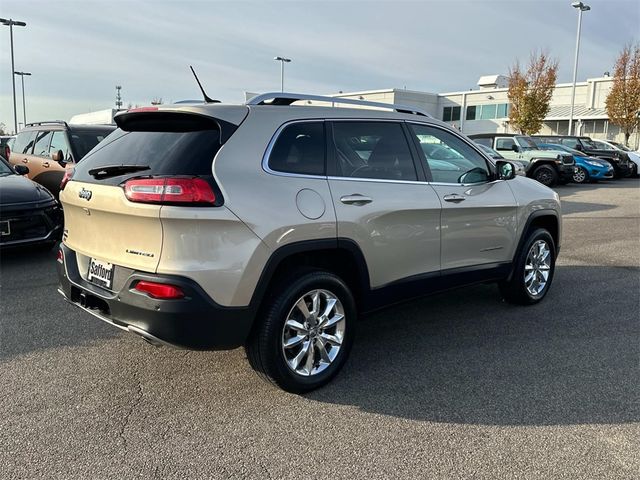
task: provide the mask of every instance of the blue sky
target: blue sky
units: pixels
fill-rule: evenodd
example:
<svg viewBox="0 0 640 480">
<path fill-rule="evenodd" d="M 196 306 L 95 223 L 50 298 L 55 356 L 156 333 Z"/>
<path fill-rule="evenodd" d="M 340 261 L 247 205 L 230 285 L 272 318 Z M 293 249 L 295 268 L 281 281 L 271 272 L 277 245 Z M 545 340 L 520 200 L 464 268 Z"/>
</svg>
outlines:
<svg viewBox="0 0 640 480">
<path fill-rule="evenodd" d="M 283 54 L 294 60 L 286 66 L 285 90 L 312 93 L 326 93 L 394 87 L 439 92 L 474 88 L 480 75 L 506 72 L 515 59 L 526 61 L 532 49 L 545 49 L 560 61 L 559 82 L 571 82 L 577 18 L 577 13 L 566 0 L 524 0 L 320 1 L 238 1 L 24 0 L 1 0 L 0 17 L 27 21 L 27 28 L 14 28 L 16 70 L 31 71 L 33 76 L 27 78 L 27 120 L 68 119 L 72 114 L 113 107 L 116 84 L 122 85 L 124 102 L 147 105 L 154 97 L 162 97 L 165 102 L 200 97 L 187 65 L 194 65 L 210 96 L 231 102 L 242 102 L 246 91 L 260 92 L 280 90 L 279 64 L 272 57 Z M 640 0 L 586 0 L 593 9 L 584 15 L 578 80 L 598 76 L 611 69 L 616 56 L 624 44 L 640 38 Z M 13 129 L 8 27 L 0 28 L 0 122 Z M 22 118 L 20 86 L 17 82 L 18 118 Z"/>
</svg>

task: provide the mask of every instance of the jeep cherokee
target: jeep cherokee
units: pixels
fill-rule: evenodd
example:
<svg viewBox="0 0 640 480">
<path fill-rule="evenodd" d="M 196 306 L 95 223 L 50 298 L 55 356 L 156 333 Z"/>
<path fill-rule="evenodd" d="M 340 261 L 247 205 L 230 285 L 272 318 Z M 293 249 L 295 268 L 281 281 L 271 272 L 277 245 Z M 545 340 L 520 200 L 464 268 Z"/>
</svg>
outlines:
<svg viewBox="0 0 640 480">
<path fill-rule="evenodd" d="M 117 130 L 78 163 L 59 196 L 64 206 L 65 228 L 58 255 L 59 291 L 70 302 L 106 322 L 140 336 L 152 343 L 207 350 L 245 347 L 250 365 L 264 377 L 289 392 L 304 392 L 326 384 L 342 368 L 353 343 L 357 316 L 396 302 L 455 287 L 482 282 L 498 282 L 504 300 L 529 305 L 544 299 L 552 282 L 561 236 L 561 215 L 558 194 L 537 182 L 516 175 L 509 161 L 492 161 L 472 141 L 447 125 L 409 107 L 343 99 L 279 93 L 259 95 L 244 105 L 209 104 L 160 106 L 132 110 L 116 115 Z M 357 109 L 307 105 L 312 102 L 356 104 Z"/>
</svg>

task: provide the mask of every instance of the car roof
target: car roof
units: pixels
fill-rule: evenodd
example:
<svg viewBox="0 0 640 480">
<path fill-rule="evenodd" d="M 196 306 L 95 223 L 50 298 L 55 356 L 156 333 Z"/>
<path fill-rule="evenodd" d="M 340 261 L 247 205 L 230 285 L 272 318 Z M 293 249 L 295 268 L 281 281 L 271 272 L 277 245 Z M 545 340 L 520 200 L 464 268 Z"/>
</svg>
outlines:
<svg viewBox="0 0 640 480">
<path fill-rule="evenodd" d="M 271 112 L 278 116 L 290 117 L 290 119 L 328 119 L 351 118 L 364 119 L 368 118 L 383 119 L 399 119 L 423 123 L 431 123 L 445 126 L 451 130 L 451 126 L 441 121 L 428 116 L 415 114 L 356 106 L 352 107 L 297 104 L 260 104 L 256 105 L 234 104 L 208 103 L 197 103 L 169 104 L 155 107 L 144 107 L 130 110 L 116 114 L 116 124 L 120 118 L 139 113 L 166 112 L 184 112 L 207 116 L 237 125 L 241 123 L 251 111 Z M 394 107 L 390 103 L 389 108 Z"/>
</svg>

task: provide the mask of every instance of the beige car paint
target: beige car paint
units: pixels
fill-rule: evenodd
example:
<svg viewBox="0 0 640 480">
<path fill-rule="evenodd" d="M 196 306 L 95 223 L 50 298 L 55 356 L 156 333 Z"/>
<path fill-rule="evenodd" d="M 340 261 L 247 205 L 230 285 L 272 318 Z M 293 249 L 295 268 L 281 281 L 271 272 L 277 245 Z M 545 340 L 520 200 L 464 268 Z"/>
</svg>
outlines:
<svg viewBox="0 0 640 480">
<path fill-rule="evenodd" d="M 262 161 L 275 132 L 286 122 L 311 119 L 386 119 L 416 121 L 415 115 L 373 110 L 308 106 L 180 106 L 162 106 L 161 110 L 179 110 L 208 115 L 234 123 L 244 122 L 218 152 L 212 166 L 214 176 L 223 194 L 224 208 L 170 207 L 128 202 L 121 187 L 70 181 L 60 197 L 65 210 L 66 246 L 84 255 L 142 271 L 175 274 L 194 279 L 218 303 L 225 306 L 244 306 L 248 304 L 270 255 L 280 247 L 294 242 L 347 236 L 358 242 L 369 263 L 372 288 L 413 275 L 451 267 L 510 260 L 528 217 L 534 210 L 547 209 L 560 213 L 559 199 L 553 191 L 530 179 L 522 177 L 475 186 L 439 186 L 426 183 L 362 182 L 316 176 L 294 175 L 269 172 L 262 168 Z M 319 196 L 326 208 L 315 220 L 305 217 L 297 200 L 301 189 L 316 192 L 314 210 Z M 443 210 L 443 260 L 440 266 L 440 196 L 451 192 L 452 188 L 467 197 L 462 205 L 446 205 Z M 372 196 L 374 202 L 365 206 L 347 206 L 340 203 L 340 196 L 355 193 Z M 89 201 L 78 196 L 83 188 L 93 193 Z M 445 128 L 450 128 L 436 120 L 420 119 L 423 123 L 433 123 Z M 128 249 L 153 256 L 127 253 Z"/>
<path fill-rule="evenodd" d="M 441 253 L 441 266 L 443 270 L 484 264 L 510 261 L 513 256 L 516 240 L 517 222 L 516 201 L 511 190 L 507 185 L 507 181 L 499 180 L 487 183 L 472 185 L 444 184 L 431 184 L 442 202 L 441 229 L 442 248 Z M 464 200 L 457 202 L 449 202 L 444 199 L 450 195 L 456 195 Z"/>
<path fill-rule="evenodd" d="M 432 188 L 427 183 L 382 181 L 339 178 L 331 178 L 329 181 L 338 222 L 338 237 L 354 240 L 362 251 L 368 267 L 371 287 L 376 288 L 413 275 L 436 272 L 440 271 L 440 201 Z M 340 198 L 359 194 L 372 200 L 369 204 L 344 204 Z"/>
<path fill-rule="evenodd" d="M 64 212 L 64 244 L 83 255 L 119 265 L 148 272 L 155 272 L 161 255 L 163 236 L 159 205 L 128 202 L 121 187 L 71 181 L 60 194 Z M 89 199 L 79 196 L 82 191 L 92 193 Z"/>
</svg>

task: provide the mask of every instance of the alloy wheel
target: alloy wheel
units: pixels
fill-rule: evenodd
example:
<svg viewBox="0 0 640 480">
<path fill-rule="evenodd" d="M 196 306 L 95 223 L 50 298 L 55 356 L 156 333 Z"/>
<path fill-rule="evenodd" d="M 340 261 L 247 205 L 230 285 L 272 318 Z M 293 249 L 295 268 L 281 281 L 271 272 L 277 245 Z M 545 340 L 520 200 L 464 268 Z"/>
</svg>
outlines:
<svg viewBox="0 0 640 480">
<path fill-rule="evenodd" d="M 577 168 L 573 175 L 573 178 L 574 182 L 578 183 L 582 183 L 586 181 L 586 176 L 587 178 L 586 172 L 581 168 Z"/>
<path fill-rule="evenodd" d="M 529 294 L 535 297 L 539 295 L 543 292 L 547 285 L 551 268 L 551 253 L 549 245 L 545 240 L 537 240 L 530 248 L 527 257 L 524 270 L 524 278 L 525 286 Z"/>
<path fill-rule="evenodd" d="M 307 377 L 315 375 L 329 367 L 336 358 L 341 349 L 344 337 L 346 323 L 343 305 L 335 294 L 327 290 L 317 289 L 306 293 L 298 299 L 288 313 L 283 329 L 281 342 L 282 352 L 289 368 L 296 374 Z"/>
</svg>

